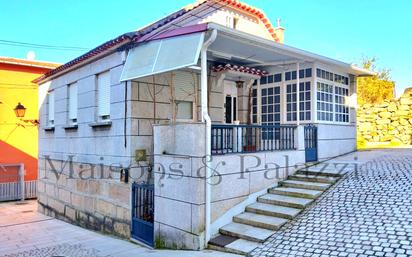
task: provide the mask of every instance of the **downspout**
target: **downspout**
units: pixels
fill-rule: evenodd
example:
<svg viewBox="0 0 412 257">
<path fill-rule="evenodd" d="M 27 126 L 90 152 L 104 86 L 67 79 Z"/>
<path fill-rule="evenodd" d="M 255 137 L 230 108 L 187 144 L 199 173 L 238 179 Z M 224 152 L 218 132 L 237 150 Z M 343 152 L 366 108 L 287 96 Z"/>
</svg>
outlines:
<svg viewBox="0 0 412 257">
<path fill-rule="evenodd" d="M 201 114 L 202 122 L 205 122 L 206 127 L 205 130 L 205 239 L 204 246 L 207 247 L 207 244 L 211 237 L 210 233 L 211 219 L 211 183 L 210 185 L 211 173 L 210 163 L 211 161 L 211 119 L 208 113 L 208 85 L 207 62 L 207 50 L 210 45 L 216 40 L 217 32 L 215 28 L 208 39 L 204 43 L 201 50 Z"/>
</svg>

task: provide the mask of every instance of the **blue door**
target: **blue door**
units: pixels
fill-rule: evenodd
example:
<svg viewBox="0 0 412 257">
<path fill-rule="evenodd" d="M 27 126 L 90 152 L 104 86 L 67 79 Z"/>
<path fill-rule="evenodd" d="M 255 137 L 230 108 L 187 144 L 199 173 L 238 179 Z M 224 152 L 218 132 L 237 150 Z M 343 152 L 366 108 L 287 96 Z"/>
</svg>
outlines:
<svg viewBox="0 0 412 257">
<path fill-rule="evenodd" d="M 144 243 L 150 246 L 154 246 L 154 184 L 139 184 L 135 182 L 132 185 L 132 219 L 131 234 L 132 238 Z"/>
<path fill-rule="evenodd" d="M 313 162 L 318 160 L 318 154 L 317 150 L 318 142 L 317 127 L 313 125 L 305 125 L 304 128 L 304 133 L 305 153 L 305 158 L 306 162 Z"/>
</svg>

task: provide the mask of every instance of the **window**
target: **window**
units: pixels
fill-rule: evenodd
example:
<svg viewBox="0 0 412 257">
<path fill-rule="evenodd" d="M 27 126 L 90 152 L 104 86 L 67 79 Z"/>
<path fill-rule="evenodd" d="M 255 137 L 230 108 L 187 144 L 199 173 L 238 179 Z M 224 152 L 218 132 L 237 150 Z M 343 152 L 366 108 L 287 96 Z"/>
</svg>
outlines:
<svg viewBox="0 0 412 257">
<path fill-rule="evenodd" d="M 328 80 L 336 82 L 342 84 L 347 85 L 349 84 L 349 80 L 348 77 L 337 74 L 320 69 L 317 69 L 317 77 Z"/>
<path fill-rule="evenodd" d="M 257 90 L 255 87 L 252 91 L 252 123 L 256 124 L 257 122 L 258 124 L 257 117 Z"/>
<path fill-rule="evenodd" d="M 54 98 L 54 91 L 50 91 L 48 94 L 48 126 L 53 127 L 54 127 L 54 105 L 55 107 Z"/>
<path fill-rule="evenodd" d="M 181 120 L 193 120 L 193 102 L 189 101 L 176 101 L 176 107 L 177 111 L 176 115 L 176 119 Z"/>
<path fill-rule="evenodd" d="M 97 75 L 97 106 L 98 104 L 97 115 L 99 120 L 103 120 L 110 119 L 110 74 L 109 72 L 105 72 Z"/>
<path fill-rule="evenodd" d="M 306 78 L 310 78 L 312 75 L 312 69 L 310 68 L 306 68 L 308 69 L 303 69 L 299 70 L 299 78 L 301 79 Z"/>
<path fill-rule="evenodd" d="M 297 119 L 297 97 L 296 93 L 297 89 L 296 84 L 288 84 L 286 87 L 286 120 L 289 121 L 296 121 Z"/>
<path fill-rule="evenodd" d="M 349 80 L 348 77 L 343 76 L 341 75 L 335 74 L 334 77 L 334 81 L 341 84 L 347 85 L 349 84 Z"/>
<path fill-rule="evenodd" d="M 340 122 L 349 122 L 349 107 L 345 105 L 345 99 L 349 94 L 349 90 L 346 88 L 336 86 L 335 89 L 335 121 Z"/>
<path fill-rule="evenodd" d="M 72 124 L 77 124 L 77 108 L 78 104 L 77 89 L 77 83 L 73 83 L 68 86 L 68 115 L 69 123 Z"/>
<path fill-rule="evenodd" d="M 305 70 L 305 77 L 307 78 L 312 77 L 312 70 L 313 69 L 309 68 Z"/>
<path fill-rule="evenodd" d="M 233 28 L 237 28 L 235 27 L 237 24 L 237 20 L 235 21 L 236 18 L 231 17 L 233 16 L 228 15 L 227 17 L 226 15 L 226 27 Z"/>
<path fill-rule="evenodd" d="M 297 78 L 297 72 L 295 71 L 288 71 L 290 72 L 285 72 L 285 81 L 294 80 L 298 79 Z"/>
<path fill-rule="evenodd" d="M 233 29 L 236 29 L 238 24 L 239 18 L 235 17 L 233 19 Z"/>
<path fill-rule="evenodd" d="M 260 80 L 260 85 L 268 84 L 267 83 L 267 76 L 262 76 Z"/>
<path fill-rule="evenodd" d="M 282 80 L 282 75 L 280 72 L 279 74 L 275 74 L 274 77 L 274 82 L 281 82 Z"/>
<path fill-rule="evenodd" d="M 317 116 L 318 120 L 325 121 L 333 121 L 333 85 L 331 85 L 323 83 L 318 82 L 317 87 Z"/>
<path fill-rule="evenodd" d="M 262 118 L 262 125 L 273 125 L 280 124 L 280 86 L 274 86 L 276 87 L 262 88 L 262 104 L 261 108 Z M 273 139 L 274 132 L 275 132 L 277 139 L 278 137 L 278 131 L 274 131 L 270 129 L 265 129 L 262 133 L 263 139 Z"/>
<path fill-rule="evenodd" d="M 311 120 L 311 82 L 307 81 L 308 82 L 301 82 L 299 88 L 299 119 L 302 120 Z"/>
</svg>

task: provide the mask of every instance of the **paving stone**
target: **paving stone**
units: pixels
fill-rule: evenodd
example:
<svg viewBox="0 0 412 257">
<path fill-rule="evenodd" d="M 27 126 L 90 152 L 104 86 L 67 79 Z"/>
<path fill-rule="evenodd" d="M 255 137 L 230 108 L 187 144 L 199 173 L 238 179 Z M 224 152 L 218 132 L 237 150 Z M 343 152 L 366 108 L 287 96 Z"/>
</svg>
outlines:
<svg viewBox="0 0 412 257">
<path fill-rule="evenodd" d="M 287 251 L 280 254 L 273 254 L 273 256 L 312 256 L 356 256 L 360 257 L 373 256 L 412 256 L 412 149 L 391 149 L 360 152 L 356 153 L 359 158 L 351 168 L 345 169 L 344 176 L 327 191 L 318 198 L 315 203 L 305 210 L 296 218 L 282 227 L 261 245 L 251 252 L 249 256 L 268 256 L 264 253 L 274 253 L 278 250 Z M 298 172 L 298 176 L 323 176 L 319 167 L 312 167 L 306 172 Z M 339 175 L 329 169 L 324 169 L 329 173 Z"/>
</svg>

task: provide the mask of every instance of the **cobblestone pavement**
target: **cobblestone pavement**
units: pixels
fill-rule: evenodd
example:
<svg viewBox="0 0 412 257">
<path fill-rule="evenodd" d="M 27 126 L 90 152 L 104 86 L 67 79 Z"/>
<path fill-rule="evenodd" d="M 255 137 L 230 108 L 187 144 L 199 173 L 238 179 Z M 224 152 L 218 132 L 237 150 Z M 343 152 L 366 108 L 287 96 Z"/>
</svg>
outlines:
<svg viewBox="0 0 412 257">
<path fill-rule="evenodd" d="M 24 205 L 18 202 L 0 203 L 0 257 L 110 257 L 171 257 L 175 256 L 190 257 L 234 257 L 238 255 L 225 254 L 213 251 L 185 251 L 153 250 L 122 240 L 81 228 L 67 223 L 41 214 L 37 212 L 37 201 L 25 201 Z"/>
<path fill-rule="evenodd" d="M 397 149 L 395 150 L 376 150 L 369 152 L 359 153 L 359 159 L 370 161 L 358 166 L 357 171 L 350 172 L 319 199 L 316 203 L 306 210 L 294 221 L 284 227 L 267 240 L 263 245 L 252 251 L 251 256 L 359 256 L 412 256 L 412 149 Z"/>
</svg>

